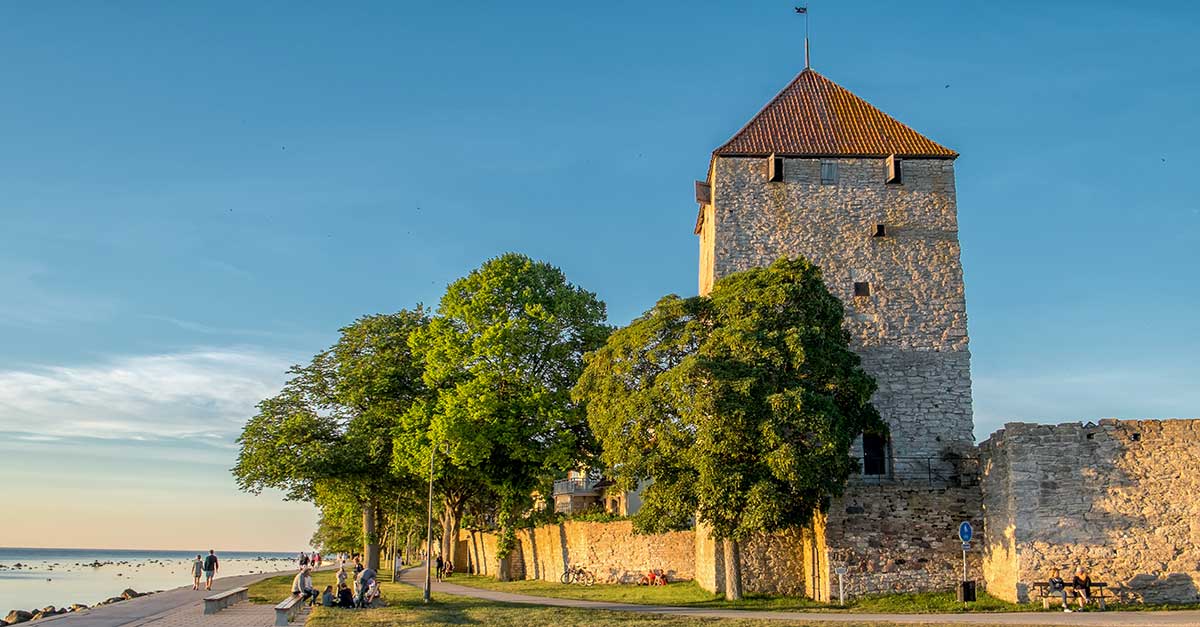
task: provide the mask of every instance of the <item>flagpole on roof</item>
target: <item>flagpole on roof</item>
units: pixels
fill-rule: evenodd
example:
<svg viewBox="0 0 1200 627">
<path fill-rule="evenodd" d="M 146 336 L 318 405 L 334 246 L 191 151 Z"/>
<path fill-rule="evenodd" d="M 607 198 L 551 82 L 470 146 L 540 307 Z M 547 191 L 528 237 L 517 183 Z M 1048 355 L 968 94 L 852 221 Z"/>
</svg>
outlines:
<svg viewBox="0 0 1200 627">
<path fill-rule="evenodd" d="M 805 64 L 805 69 L 810 69 L 809 34 L 809 25 L 808 10 L 807 6 L 797 6 L 795 9 L 796 13 L 804 15 L 805 21 L 805 38 L 804 42 Z"/>
</svg>

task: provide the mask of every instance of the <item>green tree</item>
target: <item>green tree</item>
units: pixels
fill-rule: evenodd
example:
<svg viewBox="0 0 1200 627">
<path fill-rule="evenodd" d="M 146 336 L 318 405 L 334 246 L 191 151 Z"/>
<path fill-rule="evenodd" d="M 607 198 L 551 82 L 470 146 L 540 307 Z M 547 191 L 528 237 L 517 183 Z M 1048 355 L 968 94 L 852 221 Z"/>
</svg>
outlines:
<svg viewBox="0 0 1200 627">
<path fill-rule="evenodd" d="M 288 499 L 316 501 L 321 494 L 329 504 L 339 499 L 352 499 L 361 511 L 363 549 L 369 566 L 379 568 L 379 534 L 384 522 L 384 509 L 399 499 L 412 504 L 421 490 L 419 478 L 397 472 L 393 465 L 393 432 L 401 415 L 426 393 L 420 363 L 409 346 L 409 336 L 425 327 L 429 319 L 422 308 L 385 315 L 367 316 L 344 328 L 336 345 L 316 355 L 308 366 L 294 366 L 289 372 L 292 376 L 279 394 L 258 404 L 259 413 L 248 421 L 238 441 L 241 448 L 233 473 L 241 489 L 258 494 L 266 487 L 283 490 Z"/>
<path fill-rule="evenodd" d="M 607 335 L 604 305 L 595 295 L 569 283 L 560 269 L 512 252 L 489 261 L 449 286 L 430 325 L 412 336 L 411 345 L 425 363 L 424 381 L 435 393 L 429 400 L 414 404 L 404 418 L 397 439 L 398 463 L 413 472 L 430 464 L 431 447 L 448 445 L 448 463 L 441 465 L 439 485 L 445 486 L 444 536 L 451 561 L 456 561 L 454 537 L 464 508 L 472 496 L 483 495 L 498 501 L 498 522 L 505 537 L 511 539 L 513 521 L 528 509 L 531 493 L 553 475 L 589 459 L 595 448 L 583 411 L 571 401 L 570 392 L 583 368 L 583 354 L 602 345 Z"/>
<path fill-rule="evenodd" d="M 882 432 L 886 428 L 870 401 L 876 384 L 859 366 L 859 359 L 848 347 L 850 336 L 842 327 L 843 306 L 824 286 L 819 268 L 802 259 L 783 259 L 767 267 L 733 274 L 717 282 L 710 296 L 682 299 L 670 295 L 628 326 L 612 334 L 605 346 L 591 355 L 573 397 L 587 406 L 589 422 L 603 449 L 602 460 L 626 490 L 649 482 L 634 523 L 645 532 L 688 526 L 693 513 L 723 543 L 727 598 L 741 598 L 739 542 L 754 533 L 807 525 L 828 496 L 839 494 L 858 463 L 849 455 L 853 440 L 864 432 Z"/>
</svg>

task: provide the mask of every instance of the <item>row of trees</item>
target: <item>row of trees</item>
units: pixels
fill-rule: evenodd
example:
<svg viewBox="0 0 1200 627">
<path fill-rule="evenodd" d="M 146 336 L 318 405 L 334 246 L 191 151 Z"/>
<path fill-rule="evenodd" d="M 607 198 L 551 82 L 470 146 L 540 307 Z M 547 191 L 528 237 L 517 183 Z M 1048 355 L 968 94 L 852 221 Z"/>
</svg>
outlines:
<svg viewBox="0 0 1200 627">
<path fill-rule="evenodd" d="M 848 454 L 855 436 L 884 428 L 869 399 L 875 388 L 848 347 L 840 302 L 825 289 L 819 269 L 803 260 L 788 260 L 721 279 L 708 297 L 667 297 L 625 328 L 613 332 L 605 323 L 605 306 L 595 295 L 570 283 L 559 269 L 514 253 L 494 259 L 449 286 L 435 313 L 422 308 L 365 317 L 342 329 L 338 343 L 290 371 L 291 378 L 278 395 L 262 401 L 243 431 L 234 475 L 243 490 L 283 489 L 288 498 L 314 501 L 322 513 L 315 541 L 330 549 L 363 545 L 369 563 L 378 567 L 379 544 L 402 532 L 407 547 L 423 524 L 427 481 L 436 481 L 443 554 L 457 562 L 455 539 L 462 524 L 499 531 L 501 558 L 512 549 L 516 528 L 538 517 L 532 495 L 548 495 L 552 480 L 571 469 L 600 466 L 625 489 L 644 488 L 642 509 L 633 517 L 637 530 L 648 532 L 686 528 L 698 520 L 709 525 L 727 554 L 727 597 L 740 597 L 739 542 L 751 533 L 806 525 L 828 495 L 837 494 L 857 463 Z"/>
</svg>

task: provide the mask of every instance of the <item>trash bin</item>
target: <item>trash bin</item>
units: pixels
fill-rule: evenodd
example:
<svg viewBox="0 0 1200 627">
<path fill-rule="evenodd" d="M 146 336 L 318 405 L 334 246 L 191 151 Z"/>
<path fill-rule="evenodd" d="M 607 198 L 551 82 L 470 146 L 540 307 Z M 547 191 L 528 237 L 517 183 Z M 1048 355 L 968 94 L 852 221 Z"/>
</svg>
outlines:
<svg viewBox="0 0 1200 627">
<path fill-rule="evenodd" d="M 960 602 L 972 602 L 976 601 L 976 581 L 962 581 L 958 588 L 957 600 Z"/>
</svg>

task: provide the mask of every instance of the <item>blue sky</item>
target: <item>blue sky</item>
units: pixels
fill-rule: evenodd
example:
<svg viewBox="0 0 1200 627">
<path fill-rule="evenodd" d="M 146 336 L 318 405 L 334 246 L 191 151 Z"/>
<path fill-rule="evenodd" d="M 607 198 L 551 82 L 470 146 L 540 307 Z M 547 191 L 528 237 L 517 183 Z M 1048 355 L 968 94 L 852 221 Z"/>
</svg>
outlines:
<svg viewBox="0 0 1200 627">
<path fill-rule="evenodd" d="M 703 177 L 710 151 L 730 136 L 802 68 L 802 23 L 786 1 L 730 2 L 450 3 L 30 3 L 0 5 L 0 426 L 0 475 L 17 501 L 54 498 L 22 521 L 0 520 L 0 539 L 19 545 L 178 547 L 222 542 L 226 548 L 299 550 L 312 530 L 311 507 L 237 493 L 228 474 L 239 426 L 282 381 L 285 368 L 330 344 L 338 327 L 362 314 L 436 302 L 445 284 L 488 258 L 511 249 L 550 261 L 607 302 L 613 323 L 625 323 L 665 293 L 695 293 L 697 260 L 691 181 Z M 1192 150 L 1200 143 L 1200 61 L 1193 49 L 1200 9 L 1190 3 L 1036 2 L 814 2 L 811 6 L 814 68 L 921 132 L 958 151 L 958 193 L 975 387 L 976 436 L 984 437 L 1004 422 L 1200 415 L 1196 274 L 1200 266 L 1200 202 Z M 78 522 L 119 505 L 111 525 Z M 199 503 L 226 514 L 197 525 Z"/>
</svg>

